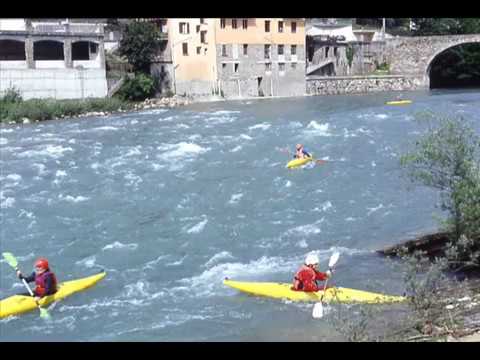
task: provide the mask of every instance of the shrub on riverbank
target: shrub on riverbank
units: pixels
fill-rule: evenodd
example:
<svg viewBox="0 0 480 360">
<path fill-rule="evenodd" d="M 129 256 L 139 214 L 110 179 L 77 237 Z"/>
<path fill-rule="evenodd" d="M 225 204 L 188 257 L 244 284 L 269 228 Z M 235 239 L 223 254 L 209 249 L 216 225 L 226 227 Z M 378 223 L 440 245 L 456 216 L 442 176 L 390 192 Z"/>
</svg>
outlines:
<svg viewBox="0 0 480 360">
<path fill-rule="evenodd" d="M 457 116 L 441 116 L 430 113 L 426 113 L 419 119 L 427 125 L 427 130 L 423 136 L 416 140 L 412 151 L 402 156 L 401 163 L 405 168 L 409 177 L 412 181 L 439 190 L 441 197 L 440 206 L 443 211 L 448 211 L 449 217 L 441 224 L 449 234 L 450 241 L 446 254 L 452 268 L 458 269 L 464 266 L 480 266 L 480 138 L 467 120 Z"/>
<path fill-rule="evenodd" d="M 31 121 L 38 121 L 47 120 L 64 117 L 69 117 L 92 112 L 114 112 L 114 111 L 131 109 L 133 104 L 122 100 L 118 98 L 94 98 L 82 100 L 64 100 L 42 99 L 34 99 L 22 101 L 6 101 L 3 97 L 0 101 L 0 120 L 3 122 L 22 122 L 25 118 Z"/>
</svg>

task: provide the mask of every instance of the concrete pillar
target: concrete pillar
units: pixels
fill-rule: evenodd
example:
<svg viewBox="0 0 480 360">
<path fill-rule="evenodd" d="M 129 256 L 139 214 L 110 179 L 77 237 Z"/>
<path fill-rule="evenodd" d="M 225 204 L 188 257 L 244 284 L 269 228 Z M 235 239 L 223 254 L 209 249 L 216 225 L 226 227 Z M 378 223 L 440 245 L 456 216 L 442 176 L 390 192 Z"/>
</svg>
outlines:
<svg viewBox="0 0 480 360">
<path fill-rule="evenodd" d="M 72 39 L 68 38 L 63 41 L 64 47 L 64 57 L 65 67 L 67 68 L 71 68 L 73 67 L 72 54 Z"/>
<path fill-rule="evenodd" d="M 31 37 L 27 37 L 25 41 L 25 53 L 26 57 L 27 67 L 31 69 L 35 68 L 34 53 L 34 43 L 32 38 Z"/>
<path fill-rule="evenodd" d="M 107 68 L 106 67 L 105 54 L 104 41 L 103 39 L 99 41 L 98 50 L 100 58 L 100 67 L 103 69 Z"/>
</svg>

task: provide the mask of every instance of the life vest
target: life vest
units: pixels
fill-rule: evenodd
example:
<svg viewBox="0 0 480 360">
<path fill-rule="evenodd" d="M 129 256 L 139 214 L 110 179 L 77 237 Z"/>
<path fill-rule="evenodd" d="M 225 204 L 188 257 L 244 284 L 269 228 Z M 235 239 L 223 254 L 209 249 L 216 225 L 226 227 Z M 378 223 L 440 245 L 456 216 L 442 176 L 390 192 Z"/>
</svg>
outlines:
<svg viewBox="0 0 480 360">
<path fill-rule="evenodd" d="M 327 275 L 325 273 L 319 272 L 306 265 L 302 265 L 302 266 L 297 272 L 294 277 L 294 281 L 293 283 L 292 290 L 310 292 L 314 292 L 319 290 L 316 280 L 320 280 L 322 281 L 327 279 Z"/>
<path fill-rule="evenodd" d="M 46 271 L 39 275 L 35 275 L 35 283 L 36 287 L 34 292 L 36 296 L 42 297 L 46 295 L 50 295 L 54 294 L 57 290 L 57 282 L 55 274 L 49 270 L 46 270 Z M 52 281 L 52 289 L 50 289 L 50 293 L 46 294 L 46 281 L 47 277 L 51 277 Z"/>
</svg>

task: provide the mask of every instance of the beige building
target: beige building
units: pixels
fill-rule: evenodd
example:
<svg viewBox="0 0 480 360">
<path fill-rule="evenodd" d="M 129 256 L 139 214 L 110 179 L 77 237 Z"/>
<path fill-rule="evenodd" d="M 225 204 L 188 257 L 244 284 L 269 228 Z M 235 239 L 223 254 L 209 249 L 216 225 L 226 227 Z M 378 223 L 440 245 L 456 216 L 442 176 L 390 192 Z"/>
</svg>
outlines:
<svg viewBox="0 0 480 360">
<path fill-rule="evenodd" d="M 171 48 L 173 64 L 174 91 L 178 94 L 205 95 L 222 94 L 226 97 L 267 96 L 288 96 L 305 94 L 305 19 L 275 18 L 230 18 L 226 19 L 210 18 L 191 18 L 179 19 L 168 19 L 169 44 Z"/>
<path fill-rule="evenodd" d="M 224 18 L 217 19 L 215 28 L 219 87 L 226 97 L 285 96 L 305 95 L 305 20 L 301 18 Z"/>
<path fill-rule="evenodd" d="M 215 46 L 215 20 L 204 18 L 174 18 L 168 20 L 168 33 L 173 65 L 173 70 L 174 92 L 178 94 L 190 94 L 200 96 L 208 96 L 213 94 L 217 91 L 217 76 Z"/>
</svg>

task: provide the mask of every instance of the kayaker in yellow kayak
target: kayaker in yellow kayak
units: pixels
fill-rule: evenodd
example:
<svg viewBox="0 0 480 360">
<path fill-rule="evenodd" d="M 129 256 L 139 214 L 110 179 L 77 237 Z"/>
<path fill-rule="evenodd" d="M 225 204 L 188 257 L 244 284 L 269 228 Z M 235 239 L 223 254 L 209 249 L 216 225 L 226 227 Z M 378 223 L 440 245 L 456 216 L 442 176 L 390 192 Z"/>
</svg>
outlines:
<svg viewBox="0 0 480 360">
<path fill-rule="evenodd" d="M 294 156 L 295 159 L 303 159 L 309 157 L 311 157 L 311 154 L 310 154 L 305 150 L 303 145 L 301 144 L 297 144 L 296 146 L 296 150 Z"/>
<path fill-rule="evenodd" d="M 319 287 L 316 281 L 318 280 L 323 281 L 327 280 L 332 274 L 330 270 L 324 273 L 317 270 L 319 259 L 317 255 L 313 254 L 309 254 L 306 258 L 305 263 L 297 272 L 295 275 L 292 290 L 308 292 L 315 292 L 323 289 L 323 285 Z"/>
<path fill-rule="evenodd" d="M 37 301 L 41 299 L 42 297 L 56 293 L 57 289 L 57 282 L 55 274 L 50 270 L 48 260 L 44 258 L 40 258 L 34 263 L 35 270 L 30 276 L 26 277 L 17 269 L 17 275 L 21 280 L 24 279 L 29 283 L 34 281 L 36 286 L 33 292 Z M 30 293 L 23 293 L 19 295 L 30 296 Z"/>
</svg>

